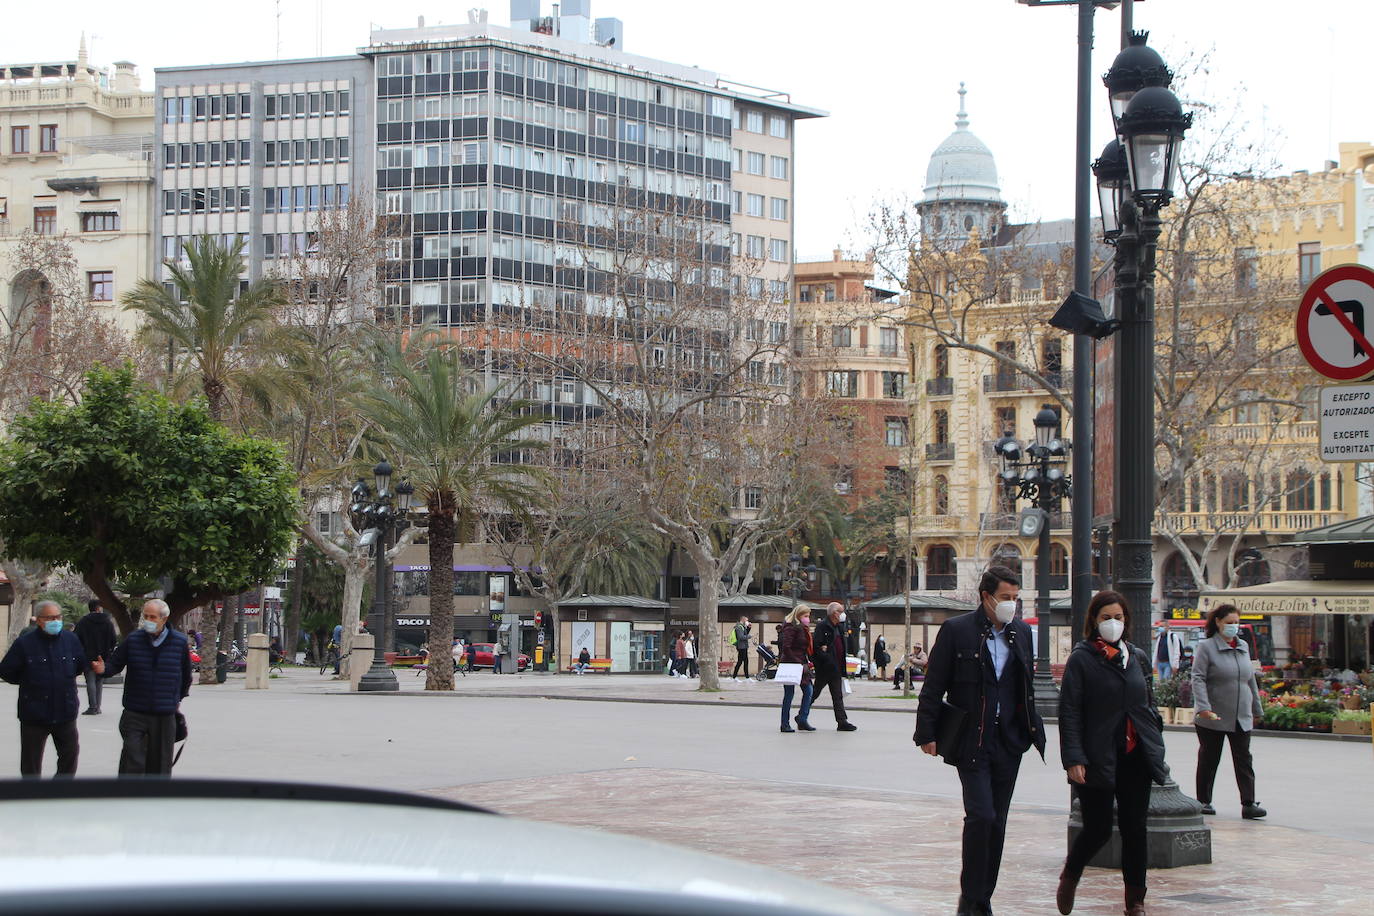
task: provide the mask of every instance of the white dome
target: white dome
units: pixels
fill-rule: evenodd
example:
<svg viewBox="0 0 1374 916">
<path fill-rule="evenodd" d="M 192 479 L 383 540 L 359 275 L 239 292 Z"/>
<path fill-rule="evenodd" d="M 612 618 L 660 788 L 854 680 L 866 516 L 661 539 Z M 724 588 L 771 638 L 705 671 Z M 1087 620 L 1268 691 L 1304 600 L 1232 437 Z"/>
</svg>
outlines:
<svg viewBox="0 0 1374 916">
<path fill-rule="evenodd" d="M 962 82 L 959 89 L 960 106 L 956 119 L 956 129 L 936 149 L 931 156 L 926 175 L 924 202 L 970 201 L 1002 204 L 995 163 L 992 153 L 982 141 L 967 129 L 969 123 L 964 104 L 965 88 Z"/>
</svg>

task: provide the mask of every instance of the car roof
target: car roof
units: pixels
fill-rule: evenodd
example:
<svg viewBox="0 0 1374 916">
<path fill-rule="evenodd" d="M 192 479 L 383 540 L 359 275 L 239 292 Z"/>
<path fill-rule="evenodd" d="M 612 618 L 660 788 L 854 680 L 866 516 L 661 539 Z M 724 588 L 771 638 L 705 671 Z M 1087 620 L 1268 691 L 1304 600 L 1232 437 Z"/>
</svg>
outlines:
<svg viewBox="0 0 1374 916">
<path fill-rule="evenodd" d="M 254 909 L 255 913 L 484 912 L 697 914 L 707 912 L 775 914 L 877 914 L 890 912 L 849 894 L 795 876 L 638 838 L 509 818 L 438 797 L 337 786 L 212 780 L 0 780 L 0 913 L 129 912 L 156 914 L 193 910 L 204 914 Z"/>
</svg>

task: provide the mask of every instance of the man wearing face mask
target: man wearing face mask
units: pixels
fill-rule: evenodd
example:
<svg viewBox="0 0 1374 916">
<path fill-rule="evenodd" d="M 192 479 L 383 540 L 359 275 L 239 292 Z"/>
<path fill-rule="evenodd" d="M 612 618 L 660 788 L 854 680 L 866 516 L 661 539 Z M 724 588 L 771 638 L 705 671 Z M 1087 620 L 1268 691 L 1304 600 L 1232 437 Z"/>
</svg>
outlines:
<svg viewBox="0 0 1374 916">
<path fill-rule="evenodd" d="M 26 778 L 40 778 L 44 752 L 50 736 L 57 753 L 56 777 L 72 777 L 76 772 L 79 748 L 76 720 L 79 708 L 75 678 L 90 670 L 103 671 L 102 663 L 88 664 L 80 640 L 64 626 L 62 609 L 55 601 L 39 601 L 35 609 L 36 628 L 20 636 L 0 661 L 0 679 L 19 686 L 18 715 L 20 722 L 20 774 Z"/>
<path fill-rule="evenodd" d="M 1031 630 L 1017 615 L 1020 579 L 1004 566 L 991 566 L 979 582 L 980 608 L 949 620 L 940 629 L 930 657 L 918 703 L 918 721 L 913 739 L 927 755 L 942 754 L 948 764 L 956 766 L 961 780 L 965 813 L 962 840 L 961 892 L 957 906 L 959 916 L 991 916 L 990 900 L 998 879 L 1009 808 L 1023 754 L 1033 745 L 1044 759 L 1044 726 L 1033 702 Z M 937 748 L 942 716 L 963 714 L 957 737 Z"/>
<path fill-rule="evenodd" d="M 119 767 L 120 776 L 170 775 L 176 726 L 175 716 L 181 700 L 189 694 L 192 676 L 187 636 L 168 627 L 169 607 L 163 600 L 153 599 L 143 605 L 139 627 L 117 646 L 104 668 L 107 677 L 127 669 L 123 698 L 124 710 L 119 726 L 123 744 Z"/>
<path fill-rule="evenodd" d="M 842 605 L 836 601 L 827 604 L 827 617 L 817 625 L 814 632 L 812 661 L 815 672 L 814 694 L 818 694 L 823 687 L 829 688 L 838 731 L 856 731 L 858 727 L 849 721 L 844 705 L 844 677 L 846 672 L 845 625 L 846 616 Z"/>
</svg>

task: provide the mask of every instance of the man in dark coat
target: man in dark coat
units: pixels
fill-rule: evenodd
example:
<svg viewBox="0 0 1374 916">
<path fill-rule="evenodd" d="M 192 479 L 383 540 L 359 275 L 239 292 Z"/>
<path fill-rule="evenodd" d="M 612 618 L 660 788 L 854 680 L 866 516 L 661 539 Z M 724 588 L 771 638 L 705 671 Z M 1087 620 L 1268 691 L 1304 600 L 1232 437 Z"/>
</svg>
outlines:
<svg viewBox="0 0 1374 916">
<path fill-rule="evenodd" d="M 823 686 L 829 688 L 838 731 L 856 731 L 858 727 L 849 721 L 844 704 L 844 689 L 846 665 L 844 613 L 842 604 L 832 601 L 827 607 L 827 618 L 817 625 L 814 632 L 812 662 L 815 672 L 815 683 L 814 692 L 818 695 Z"/>
<path fill-rule="evenodd" d="M 75 635 L 80 640 L 86 659 L 109 658 L 118 641 L 116 630 L 110 615 L 104 611 L 99 600 L 93 599 L 88 602 L 88 613 L 77 622 L 74 629 Z M 87 708 L 82 715 L 100 715 L 103 681 L 102 676 L 89 669 L 84 673 L 87 695 Z"/>
<path fill-rule="evenodd" d="M 18 713 L 20 724 L 20 773 L 25 778 L 40 778 L 47 739 L 51 737 L 57 753 L 57 777 L 72 777 L 76 772 L 79 750 L 76 722 L 79 706 L 75 678 L 90 668 L 78 637 L 64 628 L 62 608 L 55 602 L 46 600 L 38 603 L 35 612 L 37 627 L 17 639 L 0 662 L 0 679 L 19 686 Z M 104 669 L 99 661 L 93 663 L 97 672 Z"/>
<path fill-rule="evenodd" d="M 962 786 L 965 814 L 962 840 L 961 893 L 956 912 L 970 916 L 992 913 L 990 901 L 997 882 L 1010 804 L 1023 754 L 1033 745 L 1044 758 L 1044 725 L 1034 705 L 1031 628 L 1017 617 L 1020 580 L 1008 567 L 992 566 L 984 574 L 979 585 L 980 608 L 949 620 L 941 628 L 930 656 L 918 704 L 918 719 L 914 740 L 928 755 L 943 754 L 947 763 L 957 767 Z M 964 712 L 963 725 L 952 746 L 937 747 L 941 716 L 951 714 L 942 701 Z"/>
<path fill-rule="evenodd" d="M 119 766 L 120 776 L 170 775 L 179 702 L 189 694 L 192 678 L 188 637 L 168 627 L 169 608 L 163 600 L 155 599 L 144 603 L 139 628 L 118 645 L 107 662 L 105 672 L 108 677 L 127 668 L 120 728 L 123 745 Z"/>
</svg>

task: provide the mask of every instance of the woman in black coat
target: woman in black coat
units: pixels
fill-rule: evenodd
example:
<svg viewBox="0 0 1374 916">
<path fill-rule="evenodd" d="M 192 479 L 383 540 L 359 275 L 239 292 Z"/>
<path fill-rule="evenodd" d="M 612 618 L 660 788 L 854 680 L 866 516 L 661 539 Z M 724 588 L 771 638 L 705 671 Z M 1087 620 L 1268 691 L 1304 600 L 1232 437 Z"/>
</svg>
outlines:
<svg viewBox="0 0 1374 916">
<path fill-rule="evenodd" d="M 1059 725 L 1062 763 L 1081 805 L 1083 828 L 1070 849 L 1055 896 L 1061 915 L 1071 913 L 1077 885 L 1088 862 L 1111 837 L 1114 800 L 1122 839 L 1122 868 L 1127 916 L 1143 916 L 1145 909 L 1147 849 L 1146 824 L 1152 780 L 1162 785 L 1168 781 L 1161 722 L 1154 701 L 1149 653 L 1123 639 L 1130 626 L 1130 611 L 1124 598 L 1116 592 L 1102 591 L 1091 600 L 1086 617 L 1083 641 L 1076 645 L 1066 665 L 1059 700 Z"/>
</svg>

